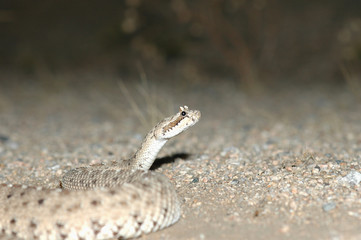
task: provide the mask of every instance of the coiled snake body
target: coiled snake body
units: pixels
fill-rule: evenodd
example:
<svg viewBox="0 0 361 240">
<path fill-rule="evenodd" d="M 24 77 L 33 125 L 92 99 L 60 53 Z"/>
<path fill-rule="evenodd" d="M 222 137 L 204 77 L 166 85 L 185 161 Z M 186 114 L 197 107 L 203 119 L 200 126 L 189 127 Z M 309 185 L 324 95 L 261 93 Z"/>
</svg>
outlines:
<svg viewBox="0 0 361 240">
<path fill-rule="evenodd" d="M 0 184 L 0 236 L 11 236 L 18 239 L 98 239 L 121 238 L 132 238 L 168 227 L 180 219 L 180 203 L 174 188 L 166 176 L 149 170 L 160 150 L 167 141 L 192 126 L 199 121 L 201 114 L 196 110 L 190 110 L 185 106 L 176 114 L 161 121 L 147 134 L 140 147 L 131 159 L 118 163 L 96 165 L 72 169 L 64 175 L 61 181 L 62 189 L 51 190 L 17 185 Z"/>
</svg>

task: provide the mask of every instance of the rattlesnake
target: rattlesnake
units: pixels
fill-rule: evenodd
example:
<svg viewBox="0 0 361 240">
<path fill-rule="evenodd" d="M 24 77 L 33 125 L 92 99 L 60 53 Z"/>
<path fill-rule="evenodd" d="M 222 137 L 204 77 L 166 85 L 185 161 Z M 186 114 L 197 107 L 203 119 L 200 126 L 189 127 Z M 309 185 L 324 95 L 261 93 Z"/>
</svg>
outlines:
<svg viewBox="0 0 361 240">
<path fill-rule="evenodd" d="M 171 117 L 166 118 L 155 126 L 146 136 L 137 152 L 130 159 L 117 163 L 92 165 L 94 166 L 76 168 L 66 173 L 61 180 L 61 189 L 46 189 L 16 185 L 0 184 L 0 236 L 6 236 L 18 239 L 98 239 L 121 238 L 132 238 L 162 229 L 173 224 L 180 219 L 180 202 L 173 186 L 165 175 L 152 171 L 148 171 L 155 159 L 157 154 L 167 141 L 192 126 L 199 121 L 201 114 L 196 110 L 189 110 L 187 106 L 180 107 L 180 111 Z"/>
</svg>

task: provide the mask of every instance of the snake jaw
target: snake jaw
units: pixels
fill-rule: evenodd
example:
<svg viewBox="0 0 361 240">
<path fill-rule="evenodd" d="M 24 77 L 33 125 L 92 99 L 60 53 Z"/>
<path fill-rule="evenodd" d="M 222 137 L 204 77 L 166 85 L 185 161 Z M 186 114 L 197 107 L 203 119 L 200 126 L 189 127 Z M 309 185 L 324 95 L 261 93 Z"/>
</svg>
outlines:
<svg viewBox="0 0 361 240">
<path fill-rule="evenodd" d="M 131 163 L 129 167 L 132 171 L 138 170 L 142 170 L 147 171 L 151 166 L 156 158 L 157 154 L 169 139 L 181 133 L 189 128 L 198 122 L 201 116 L 200 111 L 196 110 L 189 110 L 187 106 L 182 106 L 184 107 L 180 107 L 180 111 L 170 117 L 165 118 L 160 122 L 148 133 L 143 141 L 141 146 L 133 156 Z"/>
<path fill-rule="evenodd" d="M 187 106 L 181 106 L 179 112 L 173 116 L 170 117 L 165 119 L 160 123 L 161 127 L 159 129 L 160 131 L 156 133 L 156 137 L 159 139 L 168 139 L 173 137 L 188 129 L 188 128 L 192 126 L 198 122 L 201 116 L 201 115 L 200 111 L 196 110 L 189 110 Z"/>
</svg>

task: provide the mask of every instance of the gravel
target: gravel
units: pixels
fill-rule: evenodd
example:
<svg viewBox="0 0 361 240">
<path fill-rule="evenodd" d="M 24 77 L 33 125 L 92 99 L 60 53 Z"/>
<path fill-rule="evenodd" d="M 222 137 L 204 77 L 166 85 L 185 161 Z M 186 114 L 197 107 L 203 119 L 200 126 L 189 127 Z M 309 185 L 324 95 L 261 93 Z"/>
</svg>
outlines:
<svg viewBox="0 0 361 240">
<path fill-rule="evenodd" d="M 157 90 L 159 99 L 167 99 L 175 105 L 167 106 L 176 111 L 176 106 L 185 104 L 202 111 L 202 118 L 198 125 L 168 143 L 158 156 L 168 161 L 159 164 L 155 171 L 163 172 L 174 184 L 183 202 L 183 212 L 181 221 L 168 229 L 143 237 L 150 239 L 289 239 L 361 239 L 361 217 L 361 106 L 347 90 L 338 88 L 284 89 L 274 93 L 269 92 L 257 97 L 248 95 L 229 83 L 204 83 L 197 87 L 189 86 L 175 87 L 171 84 L 159 85 L 153 83 Z M 105 83 L 98 82 L 95 75 L 87 85 L 72 86 L 69 76 L 59 76 L 70 80 L 55 89 L 36 81 L 28 88 L 30 82 L 18 80 L 17 85 L 0 86 L 0 153 L 0 183 L 18 183 L 56 188 L 61 175 L 72 167 L 127 158 L 134 152 L 141 142 L 141 138 L 151 126 L 142 125 L 140 120 L 121 95 L 113 76 Z M 149 105 L 144 104 L 140 108 L 144 113 Z M 141 102 L 141 97 L 134 92 L 137 102 Z"/>
</svg>

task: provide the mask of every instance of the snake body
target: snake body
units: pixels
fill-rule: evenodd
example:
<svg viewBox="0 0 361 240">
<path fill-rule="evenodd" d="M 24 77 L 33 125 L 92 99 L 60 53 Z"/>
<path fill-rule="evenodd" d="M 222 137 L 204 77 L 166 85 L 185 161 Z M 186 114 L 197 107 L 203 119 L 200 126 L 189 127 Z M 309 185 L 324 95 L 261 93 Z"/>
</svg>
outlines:
<svg viewBox="0 0 361 240">
<path fill-rule="evenodd" d="M 64 175 L 61 181 L 61 188 L 53 190 L 15 185 L 0 184 L 0 236 L 11 236 L 18 239 L 69 239 L 73 240 L 123 238 L 132 238 L 168 227 L 178 221 L 180 217 L 180 202 L 173 186 L 168 179 L 162 174 L 148 170 L 153 163 L 158 152 L 168 140 L 189 128 L 199 121 L 201 114 L 196 110 L 190 110 L 185 105 L 173 116 L 166 118 L 155 126 L 146 136 L 137 152 L 128 160 L 107 164 L 102 164 L 72 169 Z"/>
</svg>

